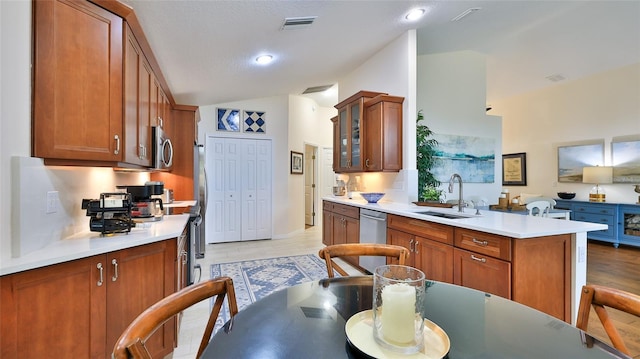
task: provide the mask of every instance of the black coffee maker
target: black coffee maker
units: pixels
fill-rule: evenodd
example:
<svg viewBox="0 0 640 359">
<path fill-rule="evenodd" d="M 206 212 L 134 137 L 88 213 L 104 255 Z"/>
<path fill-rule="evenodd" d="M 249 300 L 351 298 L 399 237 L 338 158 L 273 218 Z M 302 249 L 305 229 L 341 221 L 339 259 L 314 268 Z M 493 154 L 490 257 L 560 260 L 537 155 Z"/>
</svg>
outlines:
<svg viewBox="0 0 640 359">
<path fill-rule="evenodd" d="M 132 220 L 139 222 L 158 221 L 162 219 L 164 210 L 163 203 L 161 198 L 152 198 L 152 196 L 163 194 L 164 188 L 163 182 L 146 182 L 145 185 L 127 185 L 117 186 L 118 189 L 125 189 L 127 193 L 131 194 L 132 198 L 132 205 L 131 216 Z"/>
</svg>

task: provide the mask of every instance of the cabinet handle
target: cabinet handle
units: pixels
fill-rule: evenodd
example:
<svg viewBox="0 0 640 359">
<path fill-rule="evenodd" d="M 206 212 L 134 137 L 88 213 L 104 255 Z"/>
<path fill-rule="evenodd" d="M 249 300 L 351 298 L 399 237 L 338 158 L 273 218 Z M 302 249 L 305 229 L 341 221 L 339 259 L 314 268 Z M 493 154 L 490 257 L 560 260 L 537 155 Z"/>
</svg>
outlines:
<svg viewBox="0 0 640 359">
<path fill-rule="evenodd" d="M 157 120 L 159 127 L 163 128 L 163 119 L 160 117 L 159 116 Z"/>
<path fill-rule="evenodd" d="M 409 248 L 410 252 L 414 252 L 414 239 L 412 239 L 410 240 L 410 244 Z"/>
<path fill-rule="evenodd" d="M 98 263 L 97 265 L 98 271 L 99 269 L 100 278 L 98 282 L 97 281 L 97 286 L 102 286 L 103 282 L 103 268 L 102 263 Z"/>
<path fill-rule="evenodd" d="M 120 138 L 118 134 L 114 135 L 114 139 L 116 143 L 116 148 L 114 152 L 115 155 L 119 154 L 120 148 Z"/>
<path fill-rule="evenodd" d="M 183 250 L 182 253 L 183 259 L 182 263 L 185 264 L 187 264 L 187 258 L 188 254 L 187 252 Z"/>
<path fill-rule="evenodd" d="M 367 168 L 371 167 L 369 164 L 370 160 L 368 159 L 365 160 L 365 165 Z"/>
<path fill-rule="evenodd" d="M 416 240 L 414 246 L 414 250 L 417 255 L 419 252 L 418 248 L 419 244 L 419 241 Z"/>
<path fill-rule="evenodd" d="M 488 245 L 488 241 L 484 240 L 477 240 L 476 238 L 472 238 L 472 242 L 480 246 L 486 246 Z"/>
<path fill-rule="evenodd" d="M 112 259 L 112 264 L 114 267 L 114 275 L 112 277 L 112 281 L 116 281 L 118 277 L 118 264 L 116 259 Z"/>
<path fill-rule="evenodd" d="M 143 159 L 144 157 L 144 147 L 141 143 L 139 146 L 139 159 Z"/>
<path fill-rule="evenodd" d="M 477 261 L 484 263 L 486 263 L 486 259 L 485 258 L 481 258 L 474 256 L 476 255 L 471 255 L 471 259 Z"/>
</svg>

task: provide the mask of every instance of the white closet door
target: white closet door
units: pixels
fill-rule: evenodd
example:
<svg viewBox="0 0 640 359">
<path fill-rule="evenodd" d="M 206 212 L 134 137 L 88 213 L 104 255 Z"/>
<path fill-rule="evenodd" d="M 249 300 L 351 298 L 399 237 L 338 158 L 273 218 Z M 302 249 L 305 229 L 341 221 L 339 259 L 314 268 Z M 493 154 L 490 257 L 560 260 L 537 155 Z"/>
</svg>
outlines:
<svg viewBox="0 0 640 359">
<path fill-rule="evenodd" d="M 256 145 L 256 235 L 256 239 L 263 239 L 272 238 L 272 202 L 271 198 L 272 188 L 272 145 L 271 141 L 265 140 L 259 140 Z"/>
<path fill-rule="evenodd" d="M 256 239 L 256 141 L 251 140 L 242 140 L 242 218 L 243 222 L 242 229 L 242 240 L 252 240 Z"/>
<path fill-rule="evenodd" d="M 224 233 L 224 219 L 222 215 L 224 206 L 224 183 L 223 179 L 224 159 L 224 140 L 211 137 L 207 137 L 205 145 L 205 167 L 208 181 L 207 185 L 208 189 L 207 194 L 207 209 L 205 217 L 206 229 L 205 233 L 206 243 L 213 243 L 220 242 L 220 238 L 223 238 Z"/>
<path fill-rule="evenodd" d="M 206 243 L 216 243 L 234 241 L 239 241 L 241 237 L 241 185 L 239 181 L 241 174 L 240 160 L 241 161 L 239 144 L 230 139 L 207 137 L 205 148 L 206 157 L 205 162 L 206 166 L 209 192 L 208 190 L 207 209 L 205 219 L 207 224 Z"/>
<path fill-rule="evenodd" d="M 225 226 L 224 242 L 235 241 L 241 240 L 242 236 L 242 227 L 243 223 L 242 216 L 242 185 L 241 181 L 242 173 L 242 143 L 234 139 L 225 139 L 225 163 L 224 176 L 225 206 L 224 210 Z"/>
</svg>

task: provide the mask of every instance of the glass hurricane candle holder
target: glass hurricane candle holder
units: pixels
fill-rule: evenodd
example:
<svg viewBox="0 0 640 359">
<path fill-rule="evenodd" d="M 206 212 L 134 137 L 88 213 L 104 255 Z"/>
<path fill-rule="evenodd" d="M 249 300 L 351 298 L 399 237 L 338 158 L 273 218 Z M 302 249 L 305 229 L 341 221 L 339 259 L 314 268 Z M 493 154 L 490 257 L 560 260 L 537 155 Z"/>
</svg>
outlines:
<svg viewBox="0 0 640 359">
<path fill-rule="evenodd" d="M 374 272 L 373 298 L 374 338 L 377 343 L 388 350 L 406 354 L 416 353 L 422 350 L 424 346 L 424 314 L 425 276 L 423 272 L 412 267 L 397 265 L 385 265 L 376 268 Z"/>
</svg>

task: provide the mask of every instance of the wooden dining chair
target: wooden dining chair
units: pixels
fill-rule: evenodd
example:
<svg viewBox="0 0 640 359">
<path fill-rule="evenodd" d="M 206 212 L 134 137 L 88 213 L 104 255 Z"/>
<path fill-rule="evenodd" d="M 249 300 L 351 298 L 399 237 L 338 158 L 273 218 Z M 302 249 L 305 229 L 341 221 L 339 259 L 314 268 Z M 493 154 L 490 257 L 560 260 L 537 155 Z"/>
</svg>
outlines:
<svg viewBox="0 0 640 359">
<path fill-rule="evenodd" d="M 409 257 L 410 253 L 408 249 L 401 246 L 384 244 L 362 243 L 350 243 L 346 244 L 342 244 L 330 245 L 320 250 L 318 254 L 320 258 L 325 260 L 327 267 L 328 278 L 334 278 L 334 269 L 343 276 L 350 275 L 332 259 L 335 258 L 353 256 L 383 256 L 397 260 L 399 265 L 405 265 Z M 355 268 L 363 273 L 367 273 L 360 268 Z"/>
<path fill-rule="evenodd" d="M 621 311 L 640 317 L 640 296 L 626 291 L 616 289 L 598 285 L 584 285 L 582 289 L 576 325 L 580 329 L 586 332 L 588 326 L 590 310 L 593 307 L 601 322 L 607 335 L 616 349 L 630 356 L 631 354 L 609 316 L 606 307 L 612 308 Z M 593 343 L 587 342 L 589 346 Z"/>
<path fill-rule="evenodd" d="M 111 357 L 115 359 L 136 358 L 151 358 L 150 354 L 145 345 L 146 340 L 169 319 L 187 308 L 205 299 L 217 296 L 210 314 L 196 357 L 199 358 L 207 345 L 211 336 L 214 326 L 226 295 L 228 299 L 229 309 L 231 318 L 238 313 L 236 298 L 232 279 L 228 277 L 219 277 L 186 287 L 179 291 L 170 295 L 154 304 L 138 316 L 126 329 L 117 341 Z"/>
<path fill-rule="evenodd" d="M 549 212 L 550 208 L 550 204 L 549 202 L 545 200 L 540 200 L 542 201 L 534 201 L 527 204 L 526 203 L 526 208 L 528 212 L 529 215 L 533 216 L 548 217 Z"/>
</svg>

